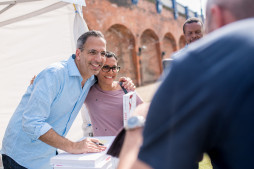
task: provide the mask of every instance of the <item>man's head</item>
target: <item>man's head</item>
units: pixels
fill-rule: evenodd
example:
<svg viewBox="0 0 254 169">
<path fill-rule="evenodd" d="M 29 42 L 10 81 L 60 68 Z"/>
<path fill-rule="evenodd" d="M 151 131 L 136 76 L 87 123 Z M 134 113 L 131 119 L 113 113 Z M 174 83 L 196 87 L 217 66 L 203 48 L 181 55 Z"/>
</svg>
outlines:
<svg viewBox="0 0 254 169">
<path fill-rule="evenodd" d="M 204 30 L 202 21 L 200 19 L 196 18 L 190 18 L 186 20 L 183 26 L 183 31 L 185 38 L 187 44 L 189 44 L 203 37 Z"/>
<path fill-rule="evenodd" d="M 104 65 L 101 70 L 97 76 L 98 78 L 98 82 L 103 85 L 111 85 L 115 79 L 120 69 L 120 67 L 118 65 L 118 60 L 116 55 L 112 52 L 107 52 L 106 55 L 106 61 Z"/>
<path fill-rule="evenodd" d="M 105 59 L 106 51 L 106 41 L 102 33 L 98 31 L 88 31 L 79 37 L 77 44 L 76 55 L 75 62 L 79 70 L 79 71 L 83 78 L 88 78 L 93 75 L 97 75 L 105 62 L 106 58 Z"/>
<path fill-rule="evenodd" d="M 208 0 L 207 3 L 206 11 L 206 15 L 207 31 L 210 32 L 235 21 L 252 17 L 254 17 L 254 1 L 252 0 Z"/>
</svg>

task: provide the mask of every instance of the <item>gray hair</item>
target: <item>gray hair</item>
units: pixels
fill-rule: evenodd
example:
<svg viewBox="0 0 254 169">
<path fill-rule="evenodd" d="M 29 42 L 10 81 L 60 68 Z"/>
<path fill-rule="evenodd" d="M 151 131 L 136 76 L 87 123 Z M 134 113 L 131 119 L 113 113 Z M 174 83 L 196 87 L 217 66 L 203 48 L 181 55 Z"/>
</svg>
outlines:
<svg viewBox="0 0 254 169">
<path fill-rule="evenodd" d="M 86 32 L 79 37 L 77 41 L 77 44 L 76 48 L 81 50 L 82 51 L 83 51 L 83 47 L 89 37 L 93 36 L 94 37 L 98 37 L 102 38 L 106 41 L 103 34 L 99 31 L 93 30 Z"/>
</svg>

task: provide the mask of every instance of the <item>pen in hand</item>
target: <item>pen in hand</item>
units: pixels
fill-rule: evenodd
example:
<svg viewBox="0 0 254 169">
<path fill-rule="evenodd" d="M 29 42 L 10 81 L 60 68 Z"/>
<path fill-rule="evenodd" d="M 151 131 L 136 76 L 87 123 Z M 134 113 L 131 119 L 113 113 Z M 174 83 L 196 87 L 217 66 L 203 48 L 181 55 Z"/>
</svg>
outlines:
<svg viewBox="0 0 254 169">
<path fill-rule="evenodd" d="M 99 142 L 92 142 L 95 143 L 97 145 L 104 146 L 104 144 Z"/>
</svg>

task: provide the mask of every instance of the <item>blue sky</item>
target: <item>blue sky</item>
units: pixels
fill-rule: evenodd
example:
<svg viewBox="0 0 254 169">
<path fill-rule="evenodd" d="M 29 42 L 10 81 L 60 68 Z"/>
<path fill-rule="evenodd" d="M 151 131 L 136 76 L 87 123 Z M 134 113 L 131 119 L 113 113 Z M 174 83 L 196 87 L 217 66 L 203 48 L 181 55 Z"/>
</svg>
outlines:
<svg viewBox="0 0 254 169">
<path fill-rule="evenodd" d="M 204 16 L 205 14 L 205 9 L 207 0 L 175 0 L 179 3 L 180 3 L 185 6 L 186 6 L 190 7 L 188 8 L 194 11 L 197 11 L 200 15 L 200 8 L 201 8 L 200 4 L 202 4 L 203 12 Z"/>
</svg>

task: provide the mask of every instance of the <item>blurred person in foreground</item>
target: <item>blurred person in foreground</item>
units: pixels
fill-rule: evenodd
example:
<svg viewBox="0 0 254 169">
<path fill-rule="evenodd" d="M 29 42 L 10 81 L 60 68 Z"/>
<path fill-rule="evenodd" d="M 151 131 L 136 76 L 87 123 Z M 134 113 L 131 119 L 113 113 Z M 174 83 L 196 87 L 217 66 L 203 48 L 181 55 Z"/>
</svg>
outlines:
<svg viewBox="0 0 254 169">
<path fill-rule="evenodd" d="M 142 132 L 142 125 L 138 125 L 128 130 L 125 139 L 123 150 L 120 155 L 120 162 L 118 169 L 130 168 L 135 169 L 147 169 L 151 168 L 160 169 L 181 169 L 198 168 L 198 163 L 201 159 L 205 151 L 210 157 L 214 169 L 254 169 L 253 156 L 254 148 L 253 144 L 254 140 L 254 112 L 253 114 L 254 106 L 253 102 L 254 98 L 254 20 L 254 0 L 208 0 L 207 7 L 207 27 L 210 34 L 189 46 L 187 50 L 172 63 L 170 72 L 160 86 L 153 99 L 149 109 L 143 133 L 143 142 L 137 142 L 132 138 L 139 137 Z M 134 158 L 138 156 L 138 160 Z"/>
</svg>

